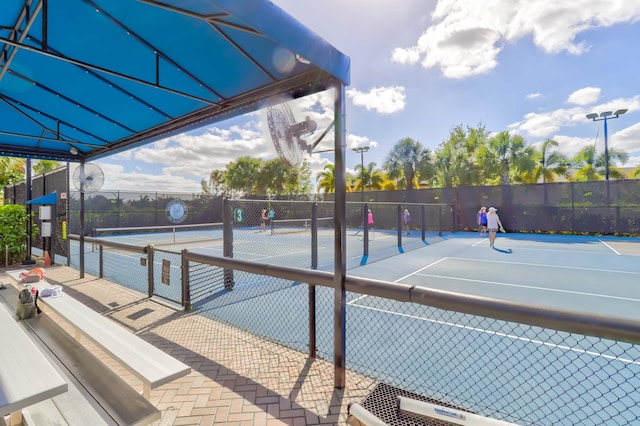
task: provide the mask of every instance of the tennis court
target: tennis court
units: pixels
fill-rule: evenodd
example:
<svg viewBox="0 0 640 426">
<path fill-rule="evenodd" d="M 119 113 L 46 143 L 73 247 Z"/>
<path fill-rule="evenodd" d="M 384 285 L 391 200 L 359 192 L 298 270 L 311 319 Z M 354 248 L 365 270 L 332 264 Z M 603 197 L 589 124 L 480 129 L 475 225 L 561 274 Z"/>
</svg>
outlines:
<svg viewBox="0 0 640 426">
<path fill-rule="evenodd" d="M 586 393 L 598 401 L 612 391 L 607 383 L 635 382 L 640 375 L 640 352 L 635 345 L 574 335 L 443 311 L 438 309 L 369 296 L 347 293 L 348 336 L 346 342 L 349 368 L 415 392 L 439 399 L 465 401 L 462 405 L 476 411 L 495 410 L 525 419 L 531 412 L 542 413 L 547 420 L 535 424 L 557 424 L 568 418 L 577 423 L 584 422 L 584 407 L 580 406 Z M 518 234 L 499 234 L 494 250 L 476 233 L 445 233 L 431 244 L 421 243 L 423 247 L 359 266 L 354 261 L 348 275 L 576 311 L 637 319 L 640 305 L 639 266 L 640 240 L 628 238 Z M 234 291 L 225 290 L 220 268 L 204 267 L 201 271 L 203 286 L 191 289 L 202 293 L 194 301 L 194 312 L 230 323 L 302 351 L 307 351 L 308 325 L 308 287 L 299 282 L 236 272 Z M 259 237 L 272 242 L 285 237 L 290 244 L 274 244 L 271 251 L 256 250 L 255 239 L 236 236 L 234 253 L 241 253 L 254 262 L 308 267 L 308 252 L 300 234 L 271 235 L 265 232 Z M 623 398 L 612 402 L 605 399 L 601 408 L 617 412 L 611 417 L 622 423 L 630 414 L 640 419 L 640 410 Z M 317 353 L 326 360 L 333 357 L 333 326 L 329 323 L 318 327 Z M 316 318 L 327 319 L 333 318 L 333 289 L 318 286 Z M 137 257 L 113 252 L 108 256 L 120 256 L 118 270 L 129 270 L 140 261 Z M 581 391 L 583 378 L 576 364 L 605 386 Z M 193 250 L 220 256 L 221 245 L 216 243 Z M 540 392 L 533 405 L 514 405 L 513 401 L 527 400 L 527 392 Z M 634 401 L 640 400 L 640 383 L 632 383 L 630 394 Z M 179 282 L 179 261 L 172 262 L 172 282 Z M 347 242 L 347 258 L 359 256 L 350 252 L 349 242 L 358 243 L 358 235 L 352 235 Z M 331 254 L 333 238 L 319 246 Z M 373 242 L 386 237 L 377 231 Z M 156 262 L 161 262 L 162 254 L 156 253 Z"/>
</svg>

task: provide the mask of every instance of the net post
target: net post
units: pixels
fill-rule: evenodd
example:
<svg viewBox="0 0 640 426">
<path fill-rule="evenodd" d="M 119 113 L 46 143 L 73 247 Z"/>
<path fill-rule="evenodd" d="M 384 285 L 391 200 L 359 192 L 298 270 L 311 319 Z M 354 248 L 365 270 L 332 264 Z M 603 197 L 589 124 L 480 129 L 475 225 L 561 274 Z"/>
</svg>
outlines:
<svg viewBox="0 0 640 426">
<path fill-rule="evenodd" d="M 318 212 L 317 214 L 318 204 L 315 202 L 313 202 L 311 208 L 311 269 L 317 269 L 318 265 Z"/>
<path fill-rule="evenodd" d="M 363 256 L 361 262 L 361 266 L 366 264 L 368 259 L 369 249 L 369 235 L 368 216 L 368 212 L 369 208 L 367 202 L 363 206 Z"/>
<path fill-rule="evenodd" d="M 403 229 L 402 222 L 402 205 L 398 203 L 397 208 L 397 244 L 399 253 L 403 253 L 402 242 L 402 233 Z"/>
<path fill-rule="evenodd" d="M 421 209 L 421 238 L 424 243 L 426 240 L 426 225 L 425 227 L 426 219 L 426 206 L 422 204 Z"/>
<path fill-rule="evenodd" d="M 233 225 L 234 221 L 231 201 L 226 196 L 223 200 L 223 257 L 233 258 Z M 227 290 L 233 290 L 234 286 L 234 278 L 232 269 L 224 268 L 224 288 Z"/>
</svg>

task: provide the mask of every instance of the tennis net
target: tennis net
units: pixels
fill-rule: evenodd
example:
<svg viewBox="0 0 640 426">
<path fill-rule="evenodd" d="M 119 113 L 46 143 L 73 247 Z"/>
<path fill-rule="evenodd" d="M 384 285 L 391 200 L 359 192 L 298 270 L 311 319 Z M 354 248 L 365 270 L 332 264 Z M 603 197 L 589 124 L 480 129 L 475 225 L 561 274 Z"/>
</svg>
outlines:
<svg viewBox="0 0 640 426">
<path fill-rule="evenodd" d="M 217 223 L 190 224 L 178 225 L 153 226 L 131 227 L 103 228 L 94 229 L 94 237 L 120 241 L 136 245 L 146 245 L 150 244 L 159 245 L 169 245 L 187 243 L 199 243 L 206 242 L 223 238 L 223 222 Z"/>
<path fill-rule="evenodd" d="M 290 219 L 271 220 L 271 234 L 274 235 L 281 234 L 304 233 L 311 233 L 314 225 L 318 231 L 334 230 L 334 221 L 333 217 L 323 217 L 321 218 L 317 218 L 315 224 L 312 218 Z"/>
</svg>

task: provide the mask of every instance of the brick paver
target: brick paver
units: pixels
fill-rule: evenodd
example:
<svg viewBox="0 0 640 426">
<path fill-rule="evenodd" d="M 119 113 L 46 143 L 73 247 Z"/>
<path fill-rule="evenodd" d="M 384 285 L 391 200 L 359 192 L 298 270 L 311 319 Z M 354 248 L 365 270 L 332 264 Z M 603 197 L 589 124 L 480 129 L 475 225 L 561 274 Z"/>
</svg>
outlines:
<svg viewBox="0 0 640 426">
<path fill-rule="evenodd" d="M 360 402 L 372 391 L 376 384 L 375 380 L 350 372 L 346 374 L 347 387 L 343 390 L 334 389 L 334 370 L 331 362 L 310 358 L 305 354 L 259 338 L 243 331 L 193 313 L 183 312 L 111 282 L 88 275 L 80 280 L 78 271 L 68 267 L 56 266 L 47 269 L 47 279 L 64 285 L 64 291 L 190 366 L 192 370 L 191 374 L 151 391 L 151 402 L 162 411 L 162 418 L 153 425 L 284 425 L 347 424 L 347 403 Z M 142 384 L 131 374 L 89 342 L 83 342 L 86 346 L 134 388 L 142 393 Z"/>
</svg>

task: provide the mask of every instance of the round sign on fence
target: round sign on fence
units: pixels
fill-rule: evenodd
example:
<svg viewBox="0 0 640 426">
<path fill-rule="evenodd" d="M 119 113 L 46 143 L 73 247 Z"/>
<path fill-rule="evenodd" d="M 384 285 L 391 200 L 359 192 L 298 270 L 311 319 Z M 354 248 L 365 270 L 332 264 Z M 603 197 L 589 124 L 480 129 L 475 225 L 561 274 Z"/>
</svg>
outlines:
<svg viewBox="0 0 640 426">
<path fill-rule="evenodd" d="M 178 199 L 174 199 L 168 203 L 165 209 L 168 217 L 169 221 L 176 224 L 181 223 L 186 219 L 188 210 L 186 204 L 182 200 Z"/>
</svg>

